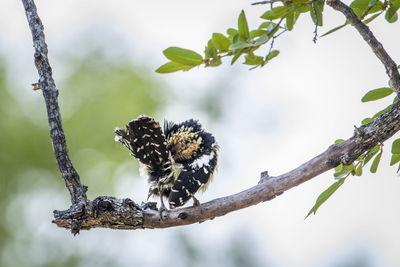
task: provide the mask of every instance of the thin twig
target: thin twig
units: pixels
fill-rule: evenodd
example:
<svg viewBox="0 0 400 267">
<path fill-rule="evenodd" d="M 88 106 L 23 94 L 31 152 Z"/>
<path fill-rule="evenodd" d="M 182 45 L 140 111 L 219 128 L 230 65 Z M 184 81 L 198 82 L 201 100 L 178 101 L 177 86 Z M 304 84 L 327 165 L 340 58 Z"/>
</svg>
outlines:
<svg viewBox="0 0 400 267">
<path fill-rule="evenodd" d="M 315 28 L 313 34 L 314 32 L 313 42 L 316 43 L 318 34 L 318 24 L 319 22 L 316 9 L 314 1 L 311 1 L 311 4 L 313 11 L 315 19 Z"/>
<path fill-rule="evenodd" d="M 87 202 L 86 193 L 87 187 L 81 184 L 79 176 L 77 172 L 74 168 L 69 158 L 64 134 L 62 126 L 61 116 L 59 110 L 58 99 L 58 91 L 52 76 L 52 70 L 47 55 L 48 51 L 43 30 L 43 25 L 37 13 L 37 9 L 33 0 L 22 0 L 33 39 L 34 55 L 34 60 L 39 76 L 38 87 L 42 90 L 47 109 L 48 120 L 50 131 L 50 135 L 54 153 L 61 174 L 70 193 L 72 204 L 85 203 Z"/>
<path fill-rule="evenodd" d="M 400 96 L 400 76 L 399 71 L 396 64 L 383 47 L 383 46 L 376 38 L 370 30 L 368 26 L 363 23 L 357 16 L 350 7 L 345 4 L 339 0 L 327 0 L 326 3 L 334 9 L 343 13 L 345 16 L 360 34 L 383 64 L 395 90 L 398 96 Z"/>
<path fill-rule="evenodd" d="M 253 3 L 250 5 L 255 5 L 266 4 L 270 4 L 278 2 L 283 2 L 286 0 L 270 0 L 266 1 L 262 1 Z"/>
</svg>

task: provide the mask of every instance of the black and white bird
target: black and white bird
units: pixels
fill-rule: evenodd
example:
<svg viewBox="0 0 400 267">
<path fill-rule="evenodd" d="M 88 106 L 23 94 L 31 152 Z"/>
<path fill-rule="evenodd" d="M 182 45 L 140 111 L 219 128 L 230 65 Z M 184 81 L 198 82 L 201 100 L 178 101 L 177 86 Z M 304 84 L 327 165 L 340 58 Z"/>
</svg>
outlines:
<svg viewBox="0 0 400 267">
<path fill-rule="evenodd" d="M 132 155 L 137 158 L 147 173 L 150 186 L 148 197 L 153 196 L 159 196 L 161 200 L 161 208 L 165 209 L 163 198 L 168 199 L 169 207 L 172 209 L 184 205 L 188 200 L 192 198 L 195 205 L 199 205 L 199 201 L 193 195 L 200 190 L 205 190 L 211 181 L 217 165 L 218 153 L 219 147 L 213 135 L 205 131 L 197 120 L 190 119 L 178 124 L 171 122 L 164 121 L 164 129 L 162 130 L 160 124 L 150 117 L 142 115 L 136 119 L 129 122 L 124 129 L 115 129 L 116 141 L 120 142 L 131 151 Z"/>
</svg>

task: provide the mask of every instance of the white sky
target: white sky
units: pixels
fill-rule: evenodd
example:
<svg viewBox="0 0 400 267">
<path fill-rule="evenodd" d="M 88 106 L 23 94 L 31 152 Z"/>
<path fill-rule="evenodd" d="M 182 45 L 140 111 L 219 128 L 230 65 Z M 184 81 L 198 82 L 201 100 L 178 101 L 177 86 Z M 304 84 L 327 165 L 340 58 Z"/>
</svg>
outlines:
<svg viewBox="0 0 400 267">
<path fill-rule="evenodd" d="M 387 101 L 363 104 L 359 101 L 366 91 L 387 85 L 387 77 L 383 67 L 354 29 L 350 27 L 312 43 L 314 27 L 306 15 L 295 27 L 294 32 L 287 33 L 276 41 L 275 47 L 281 51 L 279 57 L 262 69 L 248 71 L 248 66 L 239 64 L 210 69 L 199 68 L 186 73 L 163 75 L 154 74 L 157 79 L 167 84 L 187 99 L 195 92 L 205 91 L 221 78 L 231 79 L 233 84 L 224 96 L 225 118 L 221 124 L 208 126 L 203 114 L 185 105 L 175 105 L 159 116 L 178 121 L 191 117 L 200 118 L 219 140 L 221 150 L 219 171 L 210 190 L 200 197 L 202 201 L 237 192 L 255 184 L 261 171 L 268 170 L 270 175 L 278 175 L 289 171 L 325 150 L 335 139 L 351 137 L 354 126 L 386 105 Z M 260 243 L 254 250 L 283 266 L 325 266 L 354 252 L 366 253 L 369 260 L 380 266 L 400 266 L 400 231 L 398 226 L 400 221 L 400 180 L 393 168 L 388 167 L 390 146 L 388 141 L 378 174 L 372 175 L 366 172 L 362 177 L 351 177 L 321 208 L 316 215 L 303 220 L 319 194 L 335 181 L 330 171 L 268 202 L 202 224 L 167 230 L 119 232 L 109 230 L 86 232 L 75 238 L 50 224 L 51 210 L 63 208 L 61 202 L 54 201 L 38 223 L 42 225 L 50 238 L 68 242 L 69 246 L 92 253 L 85 245 L 95 244 L 101 240 L 120 241 L 121 263 L 133 258 L 132 247 L 142 241 L 157 237 L 160 241 L 148 244 L 154 251 L 163 251 L 163 246 L 169 246 L 169 239 L 178 231 L 187 231 L 201 243 L 216 248 L 234 233 L 250 233 Z M 161 52 L 169 46 L 180 46 L 201 52 L 213 32 L 222 32 L 229 27 L 235 26 L 240 9 L 245 9 L 250 27 L 256 28 L 261 20 L 257 18 L 263 13 L 264 6 L 250 6 L 251 1 L 78 1 L 43 0 L 37 2 L 39 14 L 44 24 L 50 52 L 73 45 L 86 43 L 73 38 L 82 37 L 79 33 L 96 26 L 105 27 L 132 44 L 132 56 L 138 64 L 144 63 L 154 70 L 166 61 Z M 34 78 L 31 38 L 20 1 L 0 0 L 0 49 L 15 57 L 13 68 L 28 72 L 21 75 L 21 83 L 30 84 Z M 381 18 L 371 24 L 371 29 L 399 65 L 400 55 L 398 34 L 400 29 L 399 23 L 389 25 Z M 325 27 L 318 32 L 322 33 L 344 21 L 343 17 L 326 8 Z M 127 179 L 126 184 L 116 185 L 117 192 L 129 194 L 132 183 Z M 53 65 L 56 78 L 62 79 L 63 73 Z M 100 31 L 85 38 L 103 38 Z M 32 204 L 32 209 L 45 205 L 40 201 Z M 149 259 L 149 265 L 158 261 Z M 106 251 L 107 256 L 116 251 Z"/>
</svg>

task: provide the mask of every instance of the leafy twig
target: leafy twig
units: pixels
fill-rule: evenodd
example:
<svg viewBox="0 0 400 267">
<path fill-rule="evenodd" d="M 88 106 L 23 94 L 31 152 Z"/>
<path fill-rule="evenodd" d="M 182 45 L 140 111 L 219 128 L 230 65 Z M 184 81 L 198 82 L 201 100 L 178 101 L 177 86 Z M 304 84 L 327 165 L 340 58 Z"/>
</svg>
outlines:
<svg viewBox="0 0 400 267">
<path fill-rule="evenodd" d="M 383 46 L 376 38 L 367 25 L 364 24 L 357 16 L 350 7 L 345 4 L 339 0 L 327 0 L 326 3 L 334 9 L 344 14 L 345 16 L 360 34 L 363 38 L 368 44 L 371 48 L 376 56 L 378 57 L 385 67 L 387 73 L 398 96 L 400 96 L 400 76 L 399 71 L 396 64 L 383 47 Z"/>
</svg>

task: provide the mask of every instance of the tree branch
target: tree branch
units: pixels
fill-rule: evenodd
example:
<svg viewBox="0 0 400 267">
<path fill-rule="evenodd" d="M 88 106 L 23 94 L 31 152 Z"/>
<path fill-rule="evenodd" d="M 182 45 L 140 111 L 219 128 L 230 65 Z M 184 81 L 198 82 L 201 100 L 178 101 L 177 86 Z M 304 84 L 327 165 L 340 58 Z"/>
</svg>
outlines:
<svg viewBox="0 0 400 267">
<path fill-rule="evenodd" d="M 35 63 L 40 77 L 38 83 L 43 92 L 46 104 L 53 150 L 62 176 L 71 196 L 72 206 L 66 211 L 54 211 L 54 223 L 61 227 L 68 228 L 75 234 L 80 230 L 100 227 L 118 229 L 163 228 L 206 221 L 259 203 L 271 199 L 287 190 L 307 181 L 332 168 L 342 163 L 346 165 L 350 164 L 362 154 L 368 151 L 377 144 L 385 141 L 400 129 L 400 104 L 396 103 L 392 108 L 369 124 L 357 128 L 353 136 L 340 144 L 331 145 L 326 151 L 288 173 L 274 177 L 269 177 L 264 171 L 261 181 L 253 187 L 236 194 L 216 199 L 195 207 L 181 208 L 159 213 L 155 203 L 151 202 L 138 205 L 129 199 L 117 199 L 113 197 L 104 196 L 98 197 L 92 201 L 88 201 L 86 195 L 87 187 L 81 184 L 79 177 L 68 156 L 57 99 L 58 92 L 53 79 L 50 65 L 47 56 L 47 47 L 44 36 L 42 24 L 36 10 L 33 0 L 22 0 L 33 38 L 33 45 L 35 49 Z M 356 27 L 371 46 L 374 52 L 383 62 L 397 92 L 399 91 L 398 71 L 392 68 L 396 66 L 376 39 L 365 25 L 359 25 L 358 20 L 348 7 L 337 0 L 332 0 L 328 3 L 342 11 Z"/>
<path fill-rule="evenodd" d="M 326 3 L 334 9 L 344 14 L 345 16 L 356 29 L 371 48 L 376 56 L 378 57 L 383 64 L 395 90 L 398 96 L 400 97 L 400 76 L 399 71 L 396 64 L 383 47 L 383 45 L 378 41 L 370 30 L 368 26 L 363 23 L 357 16 L 350 7 L 345 4 L 339 0 L 327 0 Z"/>
<path fill-rule="evenodd" d="M 88 229 L 102 227 L 120 229 L 164 228 L 201 222 L 225 215 L 230 212 L 245 208 L 273 198 L 287 190 L 301 184 L 342 163 L 346 165 L 350 164 L 363 153 L 370 150 L 377 144 L 385 141 L 400 129 L 400 104 L 398 103 L 384 114 L 369 124 L 356 129 L 353 137 L 341 143 L 332 145 L 324 152 L 290 172 L 276 177 L 269 177 L 265 175 L 259 183 L 253 187 L 233 195 L 220 198 L 204 203 L 199 206 L 177 209 L 163 212 L 161 217 L 154 203 L 146 203 L 139 206 L 128 199 L 121 200 L 110 197 L 99 197 L 88 203 L 87 212 L 83 213 L 79 210 L 70 209 L 65 211 L 54 211 L 55 218 L 54 223 L 61 227 L 73 228 L 73 221 L 82 221 L 80 229 Z"/>
<path fill-rule="evenodd" d="M 74 168 L 69 158 L 64 134 L 62 126 L 61 116 L 59 110 L 58 99 L 58 91 L 52 76 L 52 70 L 48 60 L 47 54 L 48 52 L 43 31 L 43 25 L 37 13 L 37 9 L 33 0 L 22 0 L 33 39 L 34 55 L 34 60 L 39 76 L 38 85 L 42 90 L 46 105 L 50 131 L 50 135 L 54 153 L 60 172 L 70 193 L 72 204 L 86 203 L 87 199 L 86 194 L 87 187 L 81 184 L 79 176 L 77 172 Z"/>
</svg>

